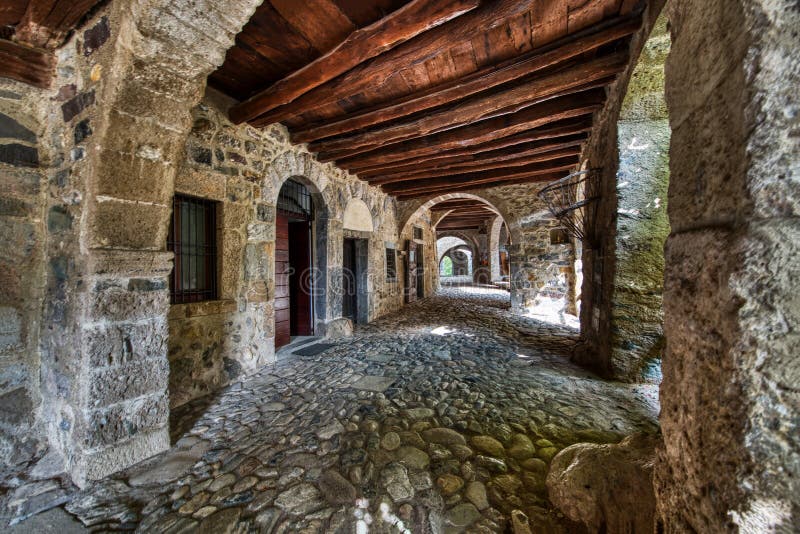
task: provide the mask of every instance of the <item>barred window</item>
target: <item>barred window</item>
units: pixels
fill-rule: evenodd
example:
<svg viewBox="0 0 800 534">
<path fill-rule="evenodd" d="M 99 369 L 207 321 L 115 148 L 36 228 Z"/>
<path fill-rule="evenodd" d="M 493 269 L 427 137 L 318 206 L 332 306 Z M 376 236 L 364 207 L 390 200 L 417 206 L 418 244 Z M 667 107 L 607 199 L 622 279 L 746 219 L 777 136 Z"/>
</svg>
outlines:
<svg viewBox="0 0 800 534">
<path fill-rule="evenodd" d="M 422 240 L 423 238 L 423 231 L 421 227 L 415 226 L 413 228 L 413 238 L 416 240 Z"/>
<path fill-rule="evenodd" d="M 171 303 L 176 304 L 217 299 L 217 257 L 216 234 L 216 216 L 217 202 L 176 194 L 173 201 L 173 211 L 168 238 L 167 248 L 174 253 L 174 266 L 170 279 Z"/>
<path fill-rule="evenodd" d="M 387 281 L 392 282 L 396 281 L 397 277 L 396 258 L 396 253 L 395 249 L 389 248 L 385 248 L 386 260 L 386 273 Z"/>
</svg>

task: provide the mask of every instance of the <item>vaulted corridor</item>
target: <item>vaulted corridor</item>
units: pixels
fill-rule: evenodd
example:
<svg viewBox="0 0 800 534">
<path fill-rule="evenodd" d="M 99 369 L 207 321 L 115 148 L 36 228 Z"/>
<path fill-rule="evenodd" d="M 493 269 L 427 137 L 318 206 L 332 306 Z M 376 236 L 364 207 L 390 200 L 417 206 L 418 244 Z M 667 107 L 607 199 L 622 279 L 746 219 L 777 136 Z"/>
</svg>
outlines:
<svg viewBox="0 0 800 534">
<path fill-rule="evenodd" d="M 577 442 L 616 442 L 632 433 L 655 431 L 657 413 L 656 386 L 603 382 L 568 362 L 567 357 L 578 334 L 572 330 L 510 315 L 507 291 L 468 287 L 448 289 L 357 330 L 353 338 L 335 343 L 315 356 L 294 355 L 207 398 L 175 410 L 172 423 L 174 445 L 170 451 L 89 487 L 66 507 L 84 521 L 103 530 L 134 527 L 147 532 L 177 532 L 201 525 L 204 532 L 259 530 L 349 532 L 359 521 L 372 532 L 438 532 L 440 527 L 468 527 L 470 532 L 504 531 L 515 508 L 524 511 L 540 531 L 575 532 L 577 528 L 551 509 L 545 486 L 546 467 L 558 450 Z"/>
</svg>

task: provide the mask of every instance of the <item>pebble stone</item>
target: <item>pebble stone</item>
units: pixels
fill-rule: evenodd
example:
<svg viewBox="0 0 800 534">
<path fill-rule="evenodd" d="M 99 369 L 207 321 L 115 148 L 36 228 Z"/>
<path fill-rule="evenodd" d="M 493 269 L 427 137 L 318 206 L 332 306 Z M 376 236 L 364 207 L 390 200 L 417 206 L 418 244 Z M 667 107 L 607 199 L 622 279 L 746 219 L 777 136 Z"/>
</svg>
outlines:
<svg viewBox="0 0 800 534">
<path fill-rule="evenodd" d="M 571 528 L 549 503 L 544 482 L 551 457 L 565 447 L 577 442 L 616 442 L 634 432 L 655 430 L 658 410 L 657 386 L 606 382 L 568 362 L 579 336 L 576 330 L 511 314 L 506 291 L 449 288 L 372 323 L 357 327 L 353 337 L 335 341 L 330 349 L 318 355 L 285 359 L 221 390 L 212 398 L 200 399 L 172 411 L 170 425 L 174 446 L 170 451 L 75 493 L 66 510 L 97 530 L 249 532 L 400 531 L 485 532 L 510 532 L 512 517 L 528 517 L 534 531 L 565 533 Z"/>
</svg>

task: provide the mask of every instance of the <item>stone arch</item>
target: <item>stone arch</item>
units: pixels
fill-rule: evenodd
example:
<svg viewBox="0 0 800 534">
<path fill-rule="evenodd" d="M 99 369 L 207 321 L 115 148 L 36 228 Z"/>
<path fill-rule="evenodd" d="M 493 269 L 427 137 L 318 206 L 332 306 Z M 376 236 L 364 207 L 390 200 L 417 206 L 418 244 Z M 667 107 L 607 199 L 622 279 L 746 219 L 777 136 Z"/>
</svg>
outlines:
<svg viewBox="0 0 800 534">
<path fill-rule="evenodd" d="M 343 228 L 346 230 L 352 230 L 366 232 L 372 232 L 374 229 L 372 214 L 366 203 L 360 198 L 351 198 L 346 207 L 343 216 Z"/>
<path fill-rule="evenodd" d="M 500 260 L 499 256 L 500 248 L 500 237 L 504 222 L 504 219 L 498 215 L 492 223 L 489 233 L 490 274 L 492 281 L 499 280 L 501 276 Z"/>
<path fill-rule="evenodd" d="M 470 193 L 449 193 L 430 198 L 426 200 L 424 198 L 407 202 L 404 207 L 403 214 L 399 219 L 400 222 L 401 234 L 414 219 L 435 205 L 446 200 L 463 199 L 469 199 L 484 202 L 503 218 L 507 222 L 511 235 L 512 241 L 516 241 L 519 237 L 518 233 L 519 229 L 517 224 L 511 222 L 516 220 L 509 217 L 509 212 L 502 207 L 502 203 L 495 199 L 491 198 L 487 195 L 478 195 Z"/>
<path fill-rule="evenodd" d="M 462 245 L 471 246 L 467 241 L 460 237 L 454 236 L 441 236 L 437 241 L 437 252 L 438 260 L 440 263 L 445 253 L 456 246 Z"/>
</svg>

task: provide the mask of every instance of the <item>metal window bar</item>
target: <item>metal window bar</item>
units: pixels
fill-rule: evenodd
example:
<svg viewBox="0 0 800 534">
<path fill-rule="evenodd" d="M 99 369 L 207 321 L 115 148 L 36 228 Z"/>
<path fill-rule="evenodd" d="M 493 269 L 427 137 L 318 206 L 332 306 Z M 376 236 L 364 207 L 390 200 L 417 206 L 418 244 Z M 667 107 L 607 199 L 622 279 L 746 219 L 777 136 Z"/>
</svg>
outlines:
<svg viewBox="0 0 800 534">
<path fill-rule="evenodd" d="M 217 258 L 216 235 L 216 202 L 182 195 L 175 195 L 173 201 L 173 211 L 168 238 L 167 248 L 174 253 L 174 266 L 170 279 L 171 303 L 178 304 L 217 299 Z"/>
<path fill-rule="evenodd" d="M 386 276 L 388 281 L 396 281 L 397 277 L 396 258 L 396 253 L 395 249 L 386 248 Z"/>
<path fill-rule="evenodd" d="M 283 185 L 280 190 L 276 208 L 280 212 L 292 217 L 298 217 L 309 220 L 313 220 L 313 204 L 310 193 L 304 184 L 291 179 L 289 179 Z"/>
</svg>

